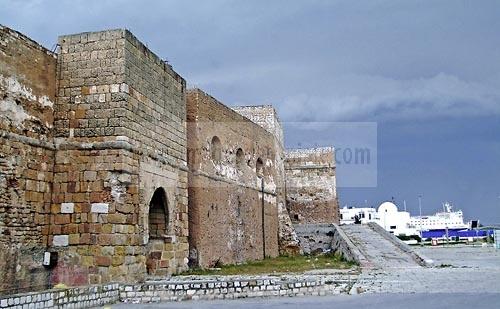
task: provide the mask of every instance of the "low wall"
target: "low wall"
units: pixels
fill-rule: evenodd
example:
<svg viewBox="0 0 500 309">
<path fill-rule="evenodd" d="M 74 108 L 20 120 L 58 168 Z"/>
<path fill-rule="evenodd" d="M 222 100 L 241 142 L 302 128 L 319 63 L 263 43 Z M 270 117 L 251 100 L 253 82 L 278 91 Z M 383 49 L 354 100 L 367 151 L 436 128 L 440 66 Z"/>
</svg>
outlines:
<svg viewBox="0 0 500 309">
<path fill-rule="evenodd" d="M 206 276 L 194 278 L 184 277 L 179 279 L 175 278 L 165 281 L 154 281 L 139 285 L 123 285 L 120 290 L 120 298 L 122 302 L 140 303 L 170 301 L 195 300 L 229 299 L 259 297 L 282 296 L 327 295 L 348 293 L 357 278 L 357 274 L 339 274 L 337 275 L 305 275 L 283 276 L 262 276 L 254 277 L 228 276 L 220 277 Z"/>
<path fill-rule="evenodd" d="M 61 289 L 53 289 L 44 291 L 12 295 L 0 298 L 0 308 L 51 308 L 55 307 L 66 308 L 86 308 L 105 305 L 119 301 L 119 291 L 120 287 L 118 283 L 111 283 L 113 284 L 98 285 Z"/>
<path fill-rule="evenodd" d="M 338 225 L 334 224 L 333 228 L 333 232 L 331 244 L 332 250 L 337 253 L 341 254 L 343 258 L 349 261 L 355 262 L 361 265 L 367 264 L 367 261 L 363 254 L 358 249 L 347 236 Z"/>
<path fill-rule="evenodd" d="M 347 294 L 358 279 L 358 273 L 340 272 L 333 274 L 314 274 L 271 276 L 181 276 L 159 281 L 149 281 L 143 284 L 128 284 L 118 283 L 61 289 L 55 289 L 37 292 L 18 294 L 0 298 L 0 308 L 89 308 L 118 302 L 133 303 L 166 302 L 172 301 L 226 299 L 280 296 L 318 296 L 340 294 Z"/>
<path fill-rule="evenodd" d="M 327 252 L 332 250 L 332 238 L 335 228 L 335 224 L 294 224 L 293 226 L 297 235 L 299 239 L 300 246 L 304 253 L 305 254 L 313 254 L 318 253 Z"/>
<path fill-rule="evenodd" d="M 305 254 L 310 254 L 330 252 L 339 254 L 348 261 L 354 262 L 362 265 L 366 260 L 359 250 L 351 241 L 337 224 L 331 223 L 333 224 L 294 224 L 294 228 L 298 236 L 301 248 Z"/>
</svg>

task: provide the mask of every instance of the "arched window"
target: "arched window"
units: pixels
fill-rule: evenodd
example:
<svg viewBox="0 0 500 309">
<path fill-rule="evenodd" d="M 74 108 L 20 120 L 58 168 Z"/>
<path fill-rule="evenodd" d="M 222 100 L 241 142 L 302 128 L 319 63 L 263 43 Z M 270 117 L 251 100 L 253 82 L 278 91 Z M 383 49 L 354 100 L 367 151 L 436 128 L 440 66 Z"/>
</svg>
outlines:
<svg viewBox="0 0 500 309">
<path fill-rule="evenodd" d="M 240 148 L 238 148 L 236 152 L 236 165 L 240 170 L 244 165 L 244 160 L 245 162 L 244 154 L 243 150 Z"/>
<path fill-rule="evenodd" d="M 258 177 L 263 177 L 264 173 L 263 172 L 263 162 L 261 158 L 258 158 L 256 162 L 256 173 Z"/>
<path fill-rule="evenodd" d="M 219 162 L 221 161 L 222 153 L 221 155 L 222 149 L 220 139 L 216 136 L 215 135 L 212 139 L 210 147 L 211 155 L 212 160 L 215 162 Z"/>
<path fill-rule="evenodd" d="M 164 189 L 160 187 L 161 188 L 156 189 L 150 202 L 149 207 L 149 234 L 150 238 L 162 238 L 167 232 L 168 217 L 167 204 L 166 194 Z"/>
</svg>

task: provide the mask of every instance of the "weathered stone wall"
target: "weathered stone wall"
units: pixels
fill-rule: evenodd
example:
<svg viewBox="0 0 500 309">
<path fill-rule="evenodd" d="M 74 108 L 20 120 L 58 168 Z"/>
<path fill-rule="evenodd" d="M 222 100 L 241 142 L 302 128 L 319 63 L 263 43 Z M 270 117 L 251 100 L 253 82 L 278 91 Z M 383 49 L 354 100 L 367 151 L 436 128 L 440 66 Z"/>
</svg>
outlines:
<svg viewBox="0 0 500 309">
<path fill-rule="evenodd" d="M 265 297 L 317 296 L 347 294 L 360 276 L 354 272 L 339 273 L 314 275 L 298 275 L 294 274 L 277 276 L 268 275 L 246 276 L 186 276 L 174 277 L 169 280 L 147 282 L 141 285 L 124 285 L 120 287 L 120 301 L 128 303 L 142 303 L 195 300 L 231 299 Z"/>
<path fill-rule="evenodd" d="M 189 187 L 189 219 L 191 254 L 192 263 L 203 267 L 212 266 L 219 262 L 227 264 L 241 262 L 248 260 L 262 259 L 264 255 L 263 232 L 265 239 L 265 256 L 278 256 L 278 200 L 276 184 L 283 181 L 275 168 L 278 158 L 273 136 L 258 125 L 248 120 L 200 90 L 196 89 L 188 92 L 188 164 L 190 168 Z M 258 163 L 259 157 L 262 163 L 262 171 L 264 182 L 264 195 L 262 195 L 261 181 L 258 175 Z M 262 206 L 264 210 L 264 232 L 263 225 Z"/>
<path fill-rule="evenodd" d="M 229 108 L 199 90 L 190 91 L 188 107 L 184 79 L 126 30 L 115 30 L 60 36 L 57 56 L 24 36 L 8 28 L 0 27 L 0 274 L 4 279 L 0 287 L 2 293 L 41 289 L 60 282 L 72 285 L 143 281 L 147 275 L 162 276 L 187 270 L 189 255 L 195 265 L 208 266 L 221 263 L 235 263 L 300 251 L 286 207 L 284 150 L 282 129 L 275 110 L 269 106 Z M 306 160 L 289 157 L 287 174 L 291 173 L 291 196 L 296 205 L 308 205 L 301 196 L 306 182 L 313 185 L 310 192 L 318 192 L 321 203 L 319 213 L 330 220 L 329 204 L 335 195 L 333 166 L 324 163 L 328 158 L 322 154 L 311 159 L 323 164 L 310 171 L 303 169 Z M 44 269 L 42 261 L 45 250 L 58 257 L 55 268 Z M 312 171 L 315 176 L 305 182 L 305 175 Z"/>
<path fill-rule="evenodd" d="M 150 51 L 129 32 L 125 32 L 127 40 L 125 52 L 126 58 L 126 77 L 130 92 L 128 104 L 128 111 L 130 134 L 125 134 L 131 138 L 133 144 L 145 151 L 140 158 L 139 183 L 139 226 L 144 235 L 148 236 L 148 211 L 154 192 L 160 188 L 164 191 L 165 203 L 164 207 L 167 218 L 167 227 L 162 238 L 158 239 L 148 239 L 147 244 L 147 264 L 149 273 L 155 275 L 162 275 L 175 273 L 188 269 L 188 197 L 186 107 L 186 81 L 174 71 L 171 67 Z"/>
<path fill-rule="evenodd" d="M 46 288 L 48 283 L 48 272 L 43 268 L 42 263 L 44 249 L 47 245 L 48 226 L 52 189 L 54 146 L 52 142 L 53 108 L 55 97 L 55 76 L 56 60 L 55 55 L 23 35 L 0 25 L 0 209 L 0 275 L 2 279 L 0 285 L 0 294 L 13 293 L 34 288 Z"/>
<path fill-rule="evenodd" d="M 59 84 L 55 123 L 57 151 L 56 155 L 50 244 L 60 250 L 60 261 L 53 273 L 52 281 L 79 284 L 143 280 L 146 273 L 146 266 L 151 274 L 167 274 L 187 268 L 187 187 L 185 127 L 183 121 L 185 114 L 184 80 L 126 30 L 114 30 L 64 36 L 59 38 L 58 79 Z M 162 206 L 168 219 L 167 228 L 160 239 L 150 240 L 148 218 L 150 202 L 156 189 L 160 191 Z"/>
<path fill-rule="evenodd" d="M 63 36 L 59 38 L 60 52 L 58 59 L 58 96 L 55 118 L 59 149 L 56 155 L 53 204 L 53 219 L 51 227 L 51 246 L 60 250 L 58 264 L 53 273 L 52 281 L 75 285 L 106 282 L 126 279 L 127 271 L 138 280 L 145 271 L 141 237 L 135 207 L 138 202 L 138 154 L 126 149 L 126 145 L 132 147 L 125 133 L 128 96 L 125 75 L 125 59 L 124 52 L 126 41 L 123 30 L 110 31 Z"/>
<path fill-rule="evenodd" d="M 142 284 L 116 283 L 73 288 L 55 289 L 36 292 L 18 294 L 0 297 L 0 308 L 93 308 L 121 302 L 126 303 L 146 303 L 197 300 L 229 299 L 286 296 L 299 296 L 312 295 L 316 296 L 342 294 L 347 294 L 358 280 L 359 274 L 355 271 L 308 275 L 297 275 L 293 274 L 277 276 L 262 275 L 248 276 L 179 276 L 146 282 Z"/>
<path fill-rule="evenodd" d="M 345 260 L 349 261 L 354 262 L 360 265 L 366 265 L 367 263 L 366 259 L 360 251 L 349 238 L 344 232 L 340 226 L 336 224 L 333 224 L 334 227 L 331 245 L 332 249 L 336 254 L 340 254 Z"/>
<path fill-rule="evenodd" d="M 278 175 L 276 190 L 278 194 L 279 232 L 279 242 L 280 254 L 289 255 L 299 254 L 301 252 L 298 238 L 295 232 L 286 206 L 285 189 L 285 170 L 284 165 L 285 159 L 283 131 L 282 126 L 276 111 L 271 105 L 261 105 L 259 106 L 242 106 L 232 107 L 232 109 L 249 119 L 262 127 L 274 136 L 275 147 L 277 155 L 277 159 L 274 166 Z"/>
<path fill-rule="evenodd" d="M 253 122 L 260 125 L 269 132 L 277 139 L 277 143 L 283 147 L 284 143 L 284 138 L 283 129 L 280 121 L 276 111 L 272 105 L 257 105 L 255 106 L 236 106 L 232 107 L 232 109 L 249 119 Z"/>
<path fill-rule="evenodd" d="M 300 241 L 301 248 L 305 254 L 320 254 L 330 252 L 334 249 L 332 246 L 332 242 L 335 228 L 333 224 L 295 224 L 294 227 Z"/>
<path fill-rule="evenodd" d="M 328 252 L 341 255 L 345 260 L 356 263 L 365 263 L 365 259 L 356 246 L 352 242 L 339 225 L 335 224 L 296 224 L 295 227 L 296 232 L 300 240 L 300 245 L 305 254 L 319 254 Z"/>
<path fill-rule="evenodd" d="M 55 289 L 11 295 L 0 298 L 0 308 L 12 308 L 16 309 L 21 308 L 93 308 L 115 303 L 120 300 L 120 284 L 116 283 L 101 285 L 93 285 L 82 287 L 73 288 Z"/>
<path fill-rule="evenodd" d="M 329 147 L 321 148 L 303 149 L 287 150 L 285 163 L 286 177 L 286 189 L 287 207 L 293 222 L 302 224 L 309 223 L 339 223 L 339 213 L 336 188 L 336 181 L 334 159 L 334 149 Z"/>
</svg>

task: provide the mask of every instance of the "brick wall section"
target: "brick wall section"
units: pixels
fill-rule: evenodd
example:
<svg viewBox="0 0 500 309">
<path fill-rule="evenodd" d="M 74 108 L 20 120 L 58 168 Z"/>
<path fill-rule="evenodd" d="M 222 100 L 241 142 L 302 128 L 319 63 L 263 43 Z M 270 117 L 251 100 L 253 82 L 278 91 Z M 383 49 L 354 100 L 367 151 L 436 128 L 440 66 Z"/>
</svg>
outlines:
<svg viewBox="0 0 500 309">
<path fill-rule="evenodd" d="M 143 227 L 147 227 L 149 204 L 156 189 L 161 188 L 165 191 L 167 216 L 169 220 L 166 231 L 167 236 L 162 242 L 149 240 L 147 249 L 148 259 L 148 269 L 151 274 L 158 275 L 172 274 L 187 269 L 188 257 L 188 198 L 186 108 L 186 81 L 168 65 L 148 49 L 127 30 L 125 36 L 127 42 L 125 46 L 126 68 L 126 80 L 129 90 L 129 98 L 127 108 L 127 135 L 133 144 L 142 149 L 145 153 L 140 157 L 139 180 L 139 224 Z M 148 234 L 147 229 L 142 232 Z"/>
<path fill-rule="evenodd" d="M 62 282 L 71 285 L 78 285 L 137 279 L 145 273 L 145 261 L 136 207 L 139 199 L 138 188 L 139 155 L 123 147 L 130 144 L 125 132 L 128 96 L 125 75 L 125 36 L 123 30 L 116 30 L 59 37 L 60 51 L 58 59 L 58 94 L 55 112 L 55 132 L 59 149 L 56 154 L 50 244 L 54 250 L 59 250 L 59 261 L 52 274 L 52 283 Z"/>
<path fill-rule="evenodd" d="M 251 121 L 235 112 L 200 90 L 196 89 L 188 92 L 188 161 L 190 169 L 189 204 L 189 217 L 191 256 L 192 263 L 204 267 L 216 265 L 217 261 L 227 264 L 242 262 L 249 260 L 262 259 L 264 254 L 262 236 L 262 201 L 261 184 L 256 172 L 256 160 L 261 157 L 264 167 L 265 252 L 267 256 L 276 256 L 278 252 L 278 202 L 276 184 L 283 181 L 272 166 L 276 166 L 277 154 L 273 136 Z M 221 161 L 212 160 L 211 151 L 211 142 L 214 136 L 219 137 L 221 144 Z M 243 164 L 237 165 L 236 151 L 241 148 L 243 152 Z"/>
<path fill-rule="evenodd" d="M 61 52 L 58 61 L 58 98 L 56 107 L 55 130 L 59 150 L 56 155 L 54 180 L 53 215 L 50 244 L 61 251 L 61 258 L 53 274 L 52 282 L 64 282 L 70 284 L 80 284 L 143 280 L 147 269 L 152 274 L 167 274 L 186 269 L 188 252 L 187 235 L 187 183 L 185 127 L 182 122 L 185 112 L 184 80 L 126 30 L 113 30 L 64 36 L 59 38 Z M 149 205 L 154 192 L 161 187 L 165 192 L 170 221 L 167 229 L 168 239 L 149 240 Z M 70 204 L 71 211 L 64 210 Z"/>
<path fill-rule="evenodd" d="M 271 105 L 259 105 L 257 106 L 241 106 L 231 107 L 235 111 L 259 125 L 274 136 L 275 147 L 278 158 L 275 165 L 276 171 L 280 177 L 278 177 L 276 189 L 278 193 L 279 232 L 278 234 L 280 254 L 287 255 L 294 255 L 300 253 L 299 240 L 295 232 L 286 206 L 285 189 L 285 174 L 284 163 L 285 159 L 284 146 L 284 136 L 282 126 L 276 111 Z"/>
<path fill-rule="evenodd" d="M 287 205 L 293 222 L 302 224 L 309 223 L 339 223 L 339 213 L 337 197 L 334 158 L 334 149 L 329 147 L 321 148 L 287 150 L 285 163 L 287 196 Z"/>
<path fill-rule="evenodd" d="M 55 76 L 56 60 L 55 55 L 23 35 L 0 25 L 0 275 L 2 279 L 0 285 L 0 294 L 29 290 L 33 288 L 46 288 L 48 273 L 42 266 L 43 252 L 47 244 L 48 226 L 52 188 L 54 147 L 52 143 L 53 109 L 55 98 Z"/>
</svg>

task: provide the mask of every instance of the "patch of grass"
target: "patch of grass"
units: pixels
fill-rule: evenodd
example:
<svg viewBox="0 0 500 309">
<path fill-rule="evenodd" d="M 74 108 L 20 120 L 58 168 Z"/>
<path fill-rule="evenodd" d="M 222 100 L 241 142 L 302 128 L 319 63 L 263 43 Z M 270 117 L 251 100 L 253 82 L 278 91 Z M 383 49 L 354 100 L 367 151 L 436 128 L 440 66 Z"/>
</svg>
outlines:
<svg viewBox="0 0 500 309">
<path fill-rule="evenodd" d="M 179 275 L 243 275 L 286 273 L 301 273 L 309 270 L 322 269 L 352 269 L 356 264 L 352 262 L 348 262 L 338 255 L 328 254 L 327 255 L 309 256 L 281 256 L 274 258 L 267 258 L 263 260 L 253 261 L 242 264 L 232 265 L 222 265 L 216 269 L 201 269 L 197 268 L 189 270 Z"/>
<path fill-rule="evenodd" d="M 450 268 L 454 266 L 450 264 L 449 264 L 441 264 L 437 267 L 440 268 Z"/>
</svg>

